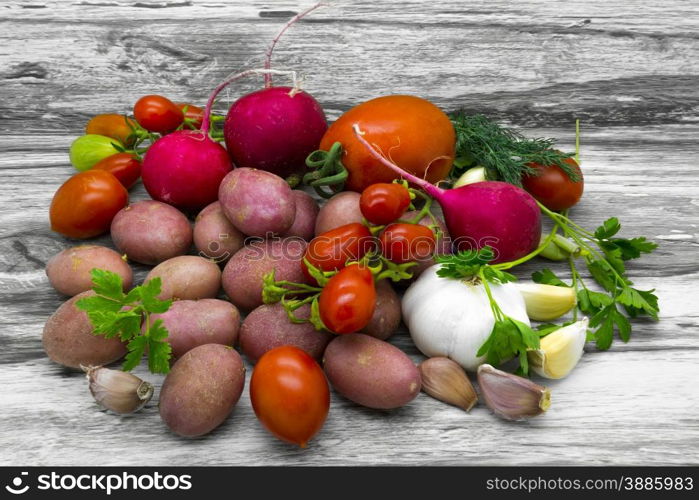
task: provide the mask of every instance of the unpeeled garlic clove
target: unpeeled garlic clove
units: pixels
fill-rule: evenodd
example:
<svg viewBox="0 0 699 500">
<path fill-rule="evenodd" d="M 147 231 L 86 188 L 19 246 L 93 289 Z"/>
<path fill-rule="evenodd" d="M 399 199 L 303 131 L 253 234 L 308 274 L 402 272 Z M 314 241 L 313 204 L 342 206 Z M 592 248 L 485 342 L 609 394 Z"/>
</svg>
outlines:
<svg viewBox="0 0 699 500">
<path fill-rule="evenodd" d="M 154 390 L 151 384 L 130 373 L 101 367 L 89 367 L 84 369 L 87 375 L 90 391 L 99 405 L 118 414 L 127 414 L 135 412 L 142 408 L 152 397 Z"/>
<path fill-rule="evenodd" d="M 422 362 L 419 366 L 422 379 L 422 390 L 434 398 L 444 402 L 461 408 L 468 412 L 478 401 L 477 394 L 465 372 L 457 362 L 445 357 L 434 357 Z"/>
<path fill-rule="evenodd" d="M 548 321 L 556 319 L 570 311 L 576 304 L 576 293 L 573 287 L 556 286 L 544 284 L 530 283 L 518 283 L 517 286 L 525 302 L 526 311 L 529 318 L 536 321 Z"/>
<path fill-rule="evenodd" d="M 550 406 L 550 390 L 538 385 L 528 379 L 521 377 L 496 369 L 487 363 L 479 367 L 477 374 L 481 394 L 487 406 L 497 415 L 508 420 L 521 420 L 539 415 L 547 410 Z"/>
<path fill-rule="evenodd" d="M 527 352 L 531 368 L 540 376 L 552 379 L 559 379 L 568 375 L 578 363 L 582 355 L 587 336 L 588 318 L 583 319 L 554 331 L 540 340 L 540 346 L 538 350 Z"/>
</svg>

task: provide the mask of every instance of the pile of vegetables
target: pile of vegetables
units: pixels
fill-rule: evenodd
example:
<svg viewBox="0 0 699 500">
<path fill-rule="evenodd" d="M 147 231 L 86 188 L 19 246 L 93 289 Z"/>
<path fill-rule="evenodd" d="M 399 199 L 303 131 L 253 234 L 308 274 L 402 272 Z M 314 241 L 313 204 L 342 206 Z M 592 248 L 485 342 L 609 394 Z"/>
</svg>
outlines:
<svg viewBox="0 0 699 500">
<path fill-rule="evenodd" d="M 280 439 L 303 447 L 321 430 L 330 409 L 331 390 L 361 406 L 388 411 L 411 403 L 421 392 L 470 412 L 480 399 L 495 415 L 515 421 L 545 413 L 551 403 L 551 392 L 528 377 L 563 378 L 575 368 L 589 340 L 605 351 L 616 336 L 627 343 L 634 317 L 658 318 L 658 301 L 652 290 L 637 289 L 625 273 L 628 262 L 657 248 L 643 237 L 622 238 L 620 222 L 612 216 L 590 231 L 573 220 L 571 210 L 582 198 L 584 182 L 578 154 L 560 152 L 551 139 L 529 139 L 480 115 L 447 114 L 421 96 L 383 95 L 350 109 L 328 127 L 320 103 L 300 89 L 296 72 L 272 70 L 269 61 L 280 34 L 317 5 L 290 20 L 271 44 L 264 69 L 248 69 L 225 80 L 213 90 L 204 108 L 150 94 L 136 101 L 133 116 L 97 114 L 70 148 L 70 160 L 78 171 L 56 191 L 50 207 L 51 229 L 70 239 L 89 239 L 108 232 L 116 250 L 92 244 L 73 246 L 52 257 L 46 269 L 50 284 L 67 299 L 47 321 L 42 338 L 49 359 L 70 368 L 85 370 L 93 397 L 105 408 L 119 414 L 133 413 L 148 403 L 155 386 L 129 373 L 146 358 L 150 372 L 165 375 L 158 405 L 163 422 L 177 435 L 192 437 L 210 433 L 229 416 L 245 388 L 245 366 L 254 365 L 249 387 L 253 410 L 263 426 Z M 236 99 L 225 116 L 212 113 L 217 94 L 240 78 L 264 76 L 264 88 Z M 512 271 L 531 259 L 557 261 L 569 267 L 569 283 L 544 266 L 522 283 Z M 388 341 L 403 321 L 425 360 L 418 365 Z M 151 199 L 129 202 L 129 191 L 140 178 Z M 143 283 L 134 286 L 131 262 L 152 267 Z M 272 75 L 291 77 L 292 87 L 272 87 Z M 123 358 L 122 372 L 104 367 Z M 475 375 L 477 391 L 467 373 Z"/>
</svg>

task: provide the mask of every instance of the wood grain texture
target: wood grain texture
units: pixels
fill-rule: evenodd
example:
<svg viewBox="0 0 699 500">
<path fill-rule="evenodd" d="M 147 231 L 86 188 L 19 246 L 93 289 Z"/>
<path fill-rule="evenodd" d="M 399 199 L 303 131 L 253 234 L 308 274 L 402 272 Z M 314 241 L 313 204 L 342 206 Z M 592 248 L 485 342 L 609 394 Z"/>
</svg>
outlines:
<svg viewBox="0 0 699 500">
<path fill-rule="evenodd" d="M 42 323 L 63 300 L 49 286 L 42 269 L 52 254 L 74 244 L 48 231 L 47 208 L 54 190 L 72 173 L 67 148 L 91 115 L 100 112 L 127 112 L 138 95 L 155 92 L 201 104 L 214 84 L 240 68 L 260 65 L 265 44 L 286 18 L 307 5 L 296 1 L 92 0 L 43 1 L 9 0 L 0 5 L 0 180 L 3 186 L 0 201 L 0 407 L 0 464 L 51 465 L 123 464 L 174 465 L 212 464 L 327 465 L 372 464 L 448 465 L 515 464 L 699 464 L 698 388 L 699 262 L 699 3 L 686 1 L 648 2 L 594 0 L 557 2 L 540 0 L 471 2 L 362 1 L 339 3 L 319 11 L 287 33 L 274 55 L 277 68 L 298 68 L 307 74 L 306 87 L 323 105 L 331 118 L 366 98 L 393 92 L 419 93 L 447 109 L 461 108 L 486 113 L 531 135 L 558 137 L 562 147 L 572 147 L 574 118 L 582 119 L 582 152 L 587 194 L 573 215 L 582 225 L 593 226 L 611 214 L 620 216 L 626 235 L 646 235 L 662 244 L 656 253 L 631 266 L 630 275 L 639 286 L 658 289 L 662 321 L 638 323 L 632 340 L 600 354 L 591 345 L 578 368 L 565 380 L 552 382 L 553 406 L 546 415 L 527 423 L 503 423 L 481 406 L 468 414 L 421 395 L 406 408 L 388 413 L 363 409 L 334 394 L 328 423 L 308 450 L 296 450 L 274 440 L 255 420 L 246 391 L 230 419 L 209 437 L 181 440 L 163 428 L 154 400 L 141 415 L 118 417 L 96 410 L 82 375 L 64 370 L 46 359 L 41 346 Z M 220 103 L 219 110 L 239 94 L 260 86 L 253 79 L 237 86 Z M 417 360 L 421 358 L 404 331 L 391 340 Z M 542 263 L 533 263 L 516 272 L 525 278 Z M 137 187 L 131 199 L 145 199 L 144 189 Z M 136 277 L 142 279 L 148 269 L 136 266 Z"/>
</svg>

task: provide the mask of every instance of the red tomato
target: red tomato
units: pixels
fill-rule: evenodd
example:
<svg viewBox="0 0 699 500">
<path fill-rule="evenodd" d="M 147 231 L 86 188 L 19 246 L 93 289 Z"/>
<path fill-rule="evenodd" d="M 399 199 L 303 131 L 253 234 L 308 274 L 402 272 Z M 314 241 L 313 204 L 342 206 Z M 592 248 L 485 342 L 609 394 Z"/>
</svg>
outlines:
<svg viewBox="0 0 699 500">
<path fill-rule="evenodd" d="M 365 134 L 365 138 L 387 157 L 403 169 L 432 183 L 437 183 L 448 175 L 454 159 L 456 138 L 454 128 L 448 116 L 432 103 L 419 97 L 406 95 L 390 95 L 369 100 L 347 111 L 328 128 L 320 143 L 320 149 L 328 151 L 334 143 L 339 141 L 344 149 L 342 161 L 349 173 L 344 189 L 360 192 L 373 183 L 389 182 L 400 177 L 382 164 L 357 140 L 352 127 L 356 123 Z"/>
<path fill-rule="evenodd" d="M 395 263 L 400 264 L 409 262 L 422 260 L 433 255 L 436 245 L 436 241 L 434 233 L 431 228 L 419 224 L 397 223 L 388 226 L 382 233 L 379 239 L 382 252 L 385 257 Z"/>
<path fill-rule="evenodd" d="M 93 237 L 107 232 L 116 213 L 128 204 L 128 192 L 115 176 L 105 170 L 89 170 L 74 175 L 59 187 L 52 200 L 50 208 L 50 215 L 51 229 L 68 237 L 82 239 Z"/>
<path fill-rule="evenodd" d="M 312 239 L 308 246 L 304 256 L 310 264 L 323 271 L 332 271 L 344 267 L 347 262 L 359 260 L 370 250 L 374 247 L 375 241 L 367 227 L 359 223 L 349 223 L 321 234 Z M 309 278 L 307 266 L 302 261 L 302 269 Z"/>
<path fill-rule="evenodd" d="M 376 305 L 376 290 L 372 273 L 366 267 L 359 265 L 350 265 L 341 270 L 329 280 L 321 292 L 319 299 L 319 309 L 321 319 L 327 328 L 336 334 L 345 334 L 359 331 L 365 327 L 371 319 Z"/>
<path fill-rule="evenodd" d="M 147 95 L 140 98 L 134 106 L 134 115 L 139 124 L 148 131 L 164 134 L 173 131 L 182 124 L 184 118 L 184 114 L 178 106 L 167 98 L 157 95 Z"/>
<path fill-rule="evenodd" d="M 176 106 L 183 112 L 185 120 L 197 129 L 200 129 L 203 121 L 204 115 L 204 109 L 200 107 L 191 104 L 185 103 L 176 103 Z"/>
<path fill-rule="evenodd" d="M 366 188 L 362 193 L 360 199 L 360 209 L 364 217 L 370 222 L 374 224 L 381 225 L 387 224 L 396 220 L 404 214 L 410 204 L 410 194 L 407 188 L 402 185 L 394 183 L 376 183 Z"/>
<path fill-rule="evenodd" d="M 108 171 L 113 174 L 126 189 L 130 189 L 134 185 L 141 175 L 141 162 L 135 158 L 129 153 L 117 153 L 100 161 L 92 167 L 92 169 Z"/>
<path fill-rule="evenodd" d="M 550 210 L 564 210 L 577 204 L 583 194 L 584 182 L 581 170 L 576 161 L 572 158 L 567 158 L 564 161 L 576 170 L 580 176 L 579 182 L 573 182 L 563 170 L 560 166 L 554 165 L 546 166 L 535 163 L 528 164 L 533 167 L 538 171 L 539 175 L 527 176 L 522 179 L 523 187 L 536 199 Z"/>
<path fill-rule="evenodd" d="M 137 125 L 134 120 L 123 115 L 115 114 L 100 114 L 93 117 L 87 124 L 85 130 L 86 134 L 95 134 L 109 137 L 118 141 L 128 147 L 133 145 L 136 139 L 134 132 L 132 127 L 136 127 Z"/>
<path fill-rule="evenodd" d="M 328 414 L 330 398 L 328 383 L 323 371 L 313 358 L 300 348 L 293 346 L 280 346 L 265 353 L 259 360 L 254 369 L 250 384 L 250 396 L 253 408 L 258 419 L 273 435 L 282 440 L 305 447 L 307 443 L 322 427 Z"/>
</svg>

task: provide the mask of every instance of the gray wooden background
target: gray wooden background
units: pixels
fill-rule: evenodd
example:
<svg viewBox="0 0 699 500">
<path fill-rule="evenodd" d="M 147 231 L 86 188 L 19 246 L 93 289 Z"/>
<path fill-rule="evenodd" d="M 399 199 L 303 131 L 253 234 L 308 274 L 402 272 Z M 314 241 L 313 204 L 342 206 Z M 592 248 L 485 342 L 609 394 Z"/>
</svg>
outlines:
<svg viewBox="0 0 699 500">
<path fill-rule="evenodd" d="M 160 92 L 176 100 L 202 104 L 215 83 L 241 68 L 259 65 L 268 40 L 291 14 L 309 5 L 306 1 L 78 0 L 49 1 L 3 0 L 0 8 L 0 361 L 0 464 L 72 465 L 317 464 L 466 464 L 699 464 L 699 445 L 698 244 L 699 228 L 699 1 L 572 0 L 564 1 L 356 1 L 322 9 L 287 33 L 276 52 L 276 67 L 301 69 L 307 76 L 306 86 L 332 117 L 367 98 L 390 93 L 416 93 L 448 109 L 463 107 L 488 114 L 532 134 L 559 137 L 561 146 L 572 147 L 574 118 L 582 119 L 582 155 L 587 194 L 572 216 L 590 227 L 612 214 L 620 216 L 624 235 L 646 235 L 662 244 L 655 254 L 631 266 L 631 277 L 639 286 L 658 289 L 663 320 L 638 323 L 632 341 L 601 353 L 590 346 L 579 367 L 565 380 L 550 383 L 554 403 L 547 415 L 527 423 L 503 423 L 481 406 L 468 414 L 422 395 L 402 410 L 386 413 L 360 408 L 335 395 L 325 428 L 306 450 L 295 449 L 275 440 L 257 424 L 246 391 L 230 419 L 212 435 L 196 440 L 180 440 L 163 427 L 154 401 L 141 414 L 122 418 L 97 410 L 82 378 L 47 361 L 40 342 L 44 320 L 62 301 L 49 286 L 42 270 L 49 256 L 72 244 L 48 230 L 47 209 L 54 191 L 72 172 L 67 148 L 93 113 L 128 112 L 139 95 Z M 234 87 L 218 106 L 221 111 L 233 97 L 260 86 L 255 80 Z M 392 340 L 419 360 L 404 332 Z M 146 193 L 139 187 L 131 199 L 143 199 Z M 536 266 L 518 272 L 525 279 Z"/>
</svg>

